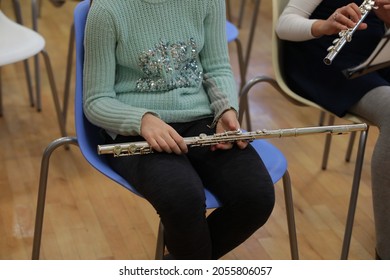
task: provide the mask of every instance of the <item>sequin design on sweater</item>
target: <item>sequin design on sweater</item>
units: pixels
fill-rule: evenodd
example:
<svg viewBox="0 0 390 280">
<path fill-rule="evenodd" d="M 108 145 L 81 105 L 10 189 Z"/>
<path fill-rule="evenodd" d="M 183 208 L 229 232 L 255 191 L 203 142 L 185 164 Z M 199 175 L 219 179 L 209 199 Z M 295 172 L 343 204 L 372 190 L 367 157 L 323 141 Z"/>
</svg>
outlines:
<svg viewBox="0 0 390 280">
<path fill-rule="evenodd" d="M 203 78 L 203 73 L 200 69 L 196 59 L 197 55 L 197 46 L 195 41 L 191 38 L 188 42 L 182 42 L 172 43 L 161 41 L 155 45 L 155 48 L 144 52 L 139 56 L 139 64 L 145 76 L 137 80 L 137 90 L 144 92 L 166 91 L 179 88 L 190 87 L 198 87 Z"/>
</svg>

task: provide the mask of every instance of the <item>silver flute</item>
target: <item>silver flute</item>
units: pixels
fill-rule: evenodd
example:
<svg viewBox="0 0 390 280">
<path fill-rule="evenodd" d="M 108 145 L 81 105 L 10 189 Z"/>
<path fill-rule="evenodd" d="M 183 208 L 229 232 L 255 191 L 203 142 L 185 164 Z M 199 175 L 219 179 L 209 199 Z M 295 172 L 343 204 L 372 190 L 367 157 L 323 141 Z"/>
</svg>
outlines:
<svg viewBox="0 0 390 280">
<path fill-rule="evenodd" d="M 327 49 L 328 53 L 324 60 L 323 60 L 326 65 L 330 65 L 334 59 L 346 43 L 351 41 L 354 33 L 362 22 L 363 22 L 372 9 L 376 9 L 375 2 L 374 0 L 364 0 L 362 4 L 359 7 L 359 8 L 361 12 L 361 17 L 354 27 L 339 32 L 339 38 L 337 38 L 333 41 L 333 45 L 331 46 Z"/>
<path fill-rule="evenodd" d="M 221 143 L 232 143 L 238 141 L 245 141 L 250 142 L 257 139 L 268 138 L 297 137 L 296 136 L 317 134 L 321 133 L 339 135 L 355 131 L 360 131 L 367 130 L 367 124 L 362 123 L 360 124 L 353 124 L 337 125 L 312 127 L 294 128 L 270 130 L 263 129 L 251 132 L 244 132 L 240 130 L 234 131 L 228 131 L 211 135 L 201 134 L 198 136 L 184 138 L 185 143 L 190 147 L 199 147 L 215 145 Z M 135 155 L 143 155 L 153 153 L 154 151 L 150 145 L 145 141 L 140 141 L 138 142 L 118 143 L 112 144 L 98 145 L 97 151 L 99 155 L 107 154 L 111 154 L 115 157 Z"/>
</svg>

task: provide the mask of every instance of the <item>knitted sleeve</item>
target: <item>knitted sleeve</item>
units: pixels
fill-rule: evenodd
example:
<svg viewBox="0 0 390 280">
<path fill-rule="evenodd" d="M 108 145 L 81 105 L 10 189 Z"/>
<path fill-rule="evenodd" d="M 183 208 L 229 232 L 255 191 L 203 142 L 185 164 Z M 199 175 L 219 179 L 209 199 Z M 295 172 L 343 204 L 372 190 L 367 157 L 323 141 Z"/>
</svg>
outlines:
<svg viewBox="0 0 390 280">
<path fill-rule="evenodd" d="M 116 62 L 115 51 L 116 41 L 115 18 L 108 13 L 101 1 L 94 1 L 90 9 L 87 20 L 85 35 L 84 80 L 83 104 L 86 117 L 94 124 L 116 134 L 129 135 L 139 135 L 142 116 L 146 113 L 146 109 L 138 108 L 133 107 L 120 101 L 116 97 L 115 87 Z"/>
<path fill-rule="evenodd" d="M 214 112 L 216 121 L 222 113 L 228 109 L 232 108 L 238 111 L 238 96 L 237 89 L 230 65 L 227 43 L 226 33 L 225 0 L 210 0 L 208 10 L 208 15 L 206 16 L 204 29 L 205 29 L 204 47 L 200 54 L 200 57 L 204 72 L 204 86 L 208 94 L 211 103 L 211 107 Z"/>
</svg>

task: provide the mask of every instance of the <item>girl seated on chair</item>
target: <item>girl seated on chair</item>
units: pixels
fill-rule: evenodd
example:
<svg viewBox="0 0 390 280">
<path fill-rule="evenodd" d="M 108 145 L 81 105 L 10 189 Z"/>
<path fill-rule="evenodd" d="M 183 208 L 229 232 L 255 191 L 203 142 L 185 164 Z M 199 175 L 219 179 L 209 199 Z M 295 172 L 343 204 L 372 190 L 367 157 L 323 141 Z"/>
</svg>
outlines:
<svg viewBox="0 0 390 280">
<path fill-rule="evenodd" d="M 211 147 L 188 148 L 182 137 L 210 134 L 239 129 L 237 117 L 238 105 L 237 90 L 229 62 L 225 29 L 225 0 L 94 0 L 88 15 L 85 37 L 84 112 L 90 121 L 103 129 L 105 143 L 147 141 L 156 153 L 115 158 L 110 157 L 110 165 L 131 184 L 154 206 L 165 228 L 165 242 L 172 259 L 218 259 L 239 245 L 265 224 L 271 213 L 274 205 L 274 187 L 270 176 L 257 152 L 245 142 L 219 144 Z M 221 206 L 206 217 L 204 185 L 221 201 Z"/>
</svg>

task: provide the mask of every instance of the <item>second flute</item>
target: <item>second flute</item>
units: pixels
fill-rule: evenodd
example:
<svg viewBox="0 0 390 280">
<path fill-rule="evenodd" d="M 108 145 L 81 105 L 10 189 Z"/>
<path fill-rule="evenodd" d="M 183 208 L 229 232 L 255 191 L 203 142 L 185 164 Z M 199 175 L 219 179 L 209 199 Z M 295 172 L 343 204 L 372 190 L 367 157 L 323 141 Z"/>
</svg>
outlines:
<svg viewBox="0 0 390 280">
<path fill-rule="evenodd" d="M 324 62 L 325 64 L 330 65 L 334 59 L 346 43 L 351 41 L 353 35 L 359 26 L 365 19 L 372 9 L 376 9 L 375 2 L 374 0 L 364 0 L 360 7 L 359 8 L 361 12 L 361 17 L 354 27 L 349 29 L 340 31 L 339 36 L 339 38 L 338 38 L 333 41 L 333 45 L 331 46 L 327 49 L 328 53 L 326 57 L 324 58 Z"/>
<path fill-rule="evenodd" d="M 293 128 L 270 130 L 263 129 L 251 132 L 242 132 L 241 130 L 235 131 L 227 131 L 227 132 L 210 135 L 202 134 L 198 136 L 184 138 L 185 143 L 190 147 L 198 147 L 215 145 L 221 143 L 230 143 L 238 141 L 253 141 L 257 139 L 268 138 L 297 137 L 296 136 L 316 134 L 320 133 L 340 135 L 355 131 L 367 130 L 367 124 L 364 123 L 360 124 L 351 124 L 343 125 L 323 126 L 313 127 Z M 137 142 L 120 143 L 114 144 L 98 145 L 97 151 L 99 155 L 107 154 L 111 154 L 115 157 L 124 156 L 149 154 L 154 152 L 153 150 L 146 141 L 141 141 Z"/>
</svg>

